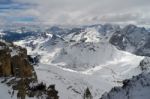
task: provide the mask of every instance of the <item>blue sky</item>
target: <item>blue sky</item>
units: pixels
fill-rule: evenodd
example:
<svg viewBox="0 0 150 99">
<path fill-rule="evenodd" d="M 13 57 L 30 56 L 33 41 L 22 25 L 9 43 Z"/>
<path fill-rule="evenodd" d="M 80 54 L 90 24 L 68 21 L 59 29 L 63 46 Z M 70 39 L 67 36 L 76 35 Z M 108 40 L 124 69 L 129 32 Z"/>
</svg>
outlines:
<svg viewBox="0 0 150 99">
<path fill-rule="evenodd" d="M 34 22 L 35 18 L 34 16 L 25 15 L 21 15 L 24 11 L 31 8 L 32 6 L 33 8 L 33 5 L 29 3 L 24 3 L 18 2 L 14 0 L 0 0 L 0 15 L 1 21 L 5 21 L 10 23 L 14 23 L 21 22 L 19 23 L 24 22 Z"/>
<path fill-rule="evenodd" d="M 150 0 L 0 0 L 0 24 L 26 23 L 55 24 L 59 24 L 64 25 L 62 24 L 73 25 L 89 24 L 106 23 L 129 24 L 145 25 L 150 25 L 150 8 L 149 3 L 150 5 Z"/>
</svg>

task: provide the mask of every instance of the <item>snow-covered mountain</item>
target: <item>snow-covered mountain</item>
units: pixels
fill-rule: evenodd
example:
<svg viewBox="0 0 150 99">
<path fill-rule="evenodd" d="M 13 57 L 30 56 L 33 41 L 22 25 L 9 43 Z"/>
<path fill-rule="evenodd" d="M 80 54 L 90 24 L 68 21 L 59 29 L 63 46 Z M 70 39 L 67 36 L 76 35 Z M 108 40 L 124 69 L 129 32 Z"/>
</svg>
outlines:
<svg viewBox="0 0 150 99">
<path fill-rule="evenodd" d="M 150 43 L 150 32 L 146 29 L 143 27 L 138 27 L 134 25 L 128 25 L 126 26 L 122 29 L 118 31 L 116 31 L 113 35 L 110 40 L 110 43 L 116 46 L 120 49 L 123 50 L 139 55 L 145 56 L 149 56 L 150 54 L 149 49 L 150 51 L 149 41 Z"/>
<path fill-rule="evenodd" d="M 119 26 L 107 25 L 94 25 L 92 26 L 86 26 L 78 28 L 67 29 L 60 29 L 59 27 L 58 32 L 56 27 L 47 31 L 36 36 L 32 36 L 29 38 L 20 41 L 14 42 L 17 44 L 25 47 L 29 50 L 29 54 L 35 56 L 39 56 L 40 63 L 38 67 L 35 67 L 38 77 L 39 81 L 43 81 L 49 84 L 56 84 L 56 88 L 59 92 L 60 99 L 82 99 L 86 88 L 89 88 L 92 94 L 94 99 L 99 99 L 104 92 L 108 91 L 115 86 L 121 86 L 123 80 L 130 78 L 134 75 L 138 75 L 142 72 L 139 66 L 140 62 L 142 61 L 144 57 L 138 56 L 119 50 L 113 45 L 109 43 L 110 39 L 115 31 L 121 30 Z M 59 33 L 62 30 L 62 34 Z"/>
<path fill-rule="evenodd" d="M 56 85 L 56 90 L 58 90 L 58 94 L 61 99 L 83 99 L 86 89 L 88 88 L 92 95 L 93 99 L 99 99 L 104 92 L 109 92 L 113 87 L 118 86 L 122 86 L 125 79 L 131 79 L 133 75 L 134 77 L 144 72 L 148 72 L 149 64 L 147 60 L 149 57 L 139 56 L 136 55 L 144 55 L 149 56 L 148 47 L 144 47 L 148 44 L 149 36 L 149 32 L 145 28 L 141 28 L 133 25 L 129 25 L 123 28 L 117 25 L 113 25 L 109 24 L 103 25 L 98 24 L 98 25 L 85 26 L 73 27 L 61 27 L 55 26 L 47 29 L 43 32 L 33 32 L 32 35 L 29 35 L 20 39 L 15 40 L 14 43 L 23 47 L 27 48 L 29 56 L 30 54 L 32 58 L 38 60 L 38 66 L 34 67 L 37 74 L 38 81 L 47 83 L 47 85 L 54 84 Z M 28 30 L 24 33 L 16 33 L 20 35 L 28 33 Z M 6 35 L 8 33 L 3 33 Z"/>
</svg>

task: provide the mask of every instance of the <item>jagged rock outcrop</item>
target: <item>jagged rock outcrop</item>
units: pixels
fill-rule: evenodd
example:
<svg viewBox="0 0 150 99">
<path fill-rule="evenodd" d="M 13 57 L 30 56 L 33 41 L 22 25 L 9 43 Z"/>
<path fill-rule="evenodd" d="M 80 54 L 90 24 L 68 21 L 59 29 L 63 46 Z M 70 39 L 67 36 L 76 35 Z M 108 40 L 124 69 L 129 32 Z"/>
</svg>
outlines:
<svg viewBox="0 0 150 99">
<path fill-rule="evenodd" d="M 143 72 L 150 72 L 150 57 L 145 57 L 140 63 L 139 67 L 140 67 Z"/>
<path fill-rule="evenodd" d="M 31 77 L 33 73 L 32 74 L 33 68 L 30 64 L 28 60 L 27 53 L 26 49 L 22 48 L 20 48 L 19 54 L 12 57 L 11 60 L 11 64 L 13 69 L 12 72 L 13 75 L 23 77 Z"/>
<path fill-rule="evenodd" d="M 28 59 L 31 64 L 34 65 L 38 65 L 38 64 L 40 60 L 40 56 L 38 55 L 34 56 L 32 55 L 28 55 Z"/>
<path fill-rule="evenodd" d="M 0 42 L 0 76 L 8 76 L 12 74 L 11 71 L 11 59 L 10 50 L 6 45 L 5 43 Z"/>
<path fill-rule="evenodd" d="M 0 76 L 5 78 L 2 82 L 2 83 L 6 83 L 8 86 L 12 86 L 13 90 L 19 91 L 18 92 L 17 97 L 22 98 L 20 99 L 25 99 L 26 94 L 28 90 L 28 85 L 37 81 L 36 75 L 34 71 L 33 66 L 29 63 L 27 55 L 27 51 L 26 49 L 19 46 L 15 46 L 15 45 L 11 43 L 7 43 L 3 41 L 1 41 L 0 44 Z"/>
<path fill-rule="evenodd" d="M 92 95 L 88 87 L 85 91 L 83 98 L 84 99 L 93 99 Z"/>
<path fill-rule="evenodd" d="M 143 73 L 137 76 L 134 76 L 132 79 L 126 80 L 123 81 L 123 86 L 121 87 L 116 87 L 112 88 L 112 90 L 110 92 L 103 94 L 101 98 L 99 99 L 149 99 L 150 95 L 150 73 Z"/>
<path fill-rule="evenodd" d="M 2 77 L 3 81 L 2 79 L 1 83 L 5 83 L 13 89 L 12 94 L 12 98 L 14 94 L 14 91 L 17 91 L 17 97 L 20 99 L 26 99 L 26 96 L 31 97 L 36 97 L 39 99 L 49 99 L 53 98 L 54 99 L 58 99 L 58 93 L 55 89 L 55 86 L 51 86 L 47 88 L 45 84 L 44 86 L 43 83 L 39 84 L 38 83 L 38 82 L 35 71 L 34 70 L 33 65 L 30 64 L 29 58 L 27 54 L 27 50 L 26 49 L 19 46 L 15 46 L 15 45 L 11 43 L 7 43 L 3 41 L 0 41 L 0 77 Z M 33 84 L 38 84 L 35 86 L 29 86 Z"/>
<path fill-rule="evenodd" d="M 32 77 L 33 67 L 29 64 L 27 54 L 27 50 L 18 46 L 16 46 L 11 43 L 0 42 L 0 76 L 12 76 L 24 78 L 28 77 Z"/>
</svg>

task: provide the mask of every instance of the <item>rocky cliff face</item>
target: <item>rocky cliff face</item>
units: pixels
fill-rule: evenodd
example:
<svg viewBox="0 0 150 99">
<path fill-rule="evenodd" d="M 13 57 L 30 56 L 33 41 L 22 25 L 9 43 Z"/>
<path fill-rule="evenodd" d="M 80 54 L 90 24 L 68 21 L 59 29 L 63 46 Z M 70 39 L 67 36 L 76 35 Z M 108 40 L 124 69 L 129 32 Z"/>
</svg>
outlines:
<svg viewBox="0 0 150 99">
<path fill-rule="evenodd" d="M 4 79 L 0 82 L 3 83 L 4 83 L 11 87 L 12 87 L 13 91 L 12 92 L 12 98 L 14 94 L 14 91 L 18 91 L 17 92 L 16 96 L 20 99 L 26 99 L 26 95 L 27 97 L 28 95 L 29 99 L 32 97 L 37 97 L 41 99 L 49 99 L 54 98 L 52 99 L 57 99 L 59 98 L 57 94 L 59 93 L 55 90 L 55 86 L 49 86 L 48 89 L 44 83 L 40 83 L 40 85 L 37 80 L 36 74 L 33 67 L 30 63 L 27 55 L 27 51 L 26 49 L 19 46 L 15 46 L 15 45 L 11 43 L 7 43 L 3 41 L 0 41 L 0 77 L 1 77 L 0 79 Z M 30 86 L 33 85 L 35 86 Z M 35 85 L 36 83 L 36 87 Z"/>
<path fill-rule="evenodd" d="M 140 67 L 143 72 L 150 72 L 150 57 L 145 57 L 140 63 L 139 67 Z"/>
<path fill-rule="evenodd" d="M 10 43 L 8 43 L 0 42 L 0 49 L 1 47 L 0 52 L 0 76 L 12 76 L 24 78 L 28 77 L 32 77 L 32 75 L 33 67 L 29 64 L 27 56 L 27 52 L 26 49 L 16 46 Z"/>
<path fill-rule="evenodd" d="M 4 43 L 0 42 L 0 76 L 10 76 L 12 74 L 11 71 L 11 57 L 9 48 L 7 47 L 6 46 Z"/>
</svg>

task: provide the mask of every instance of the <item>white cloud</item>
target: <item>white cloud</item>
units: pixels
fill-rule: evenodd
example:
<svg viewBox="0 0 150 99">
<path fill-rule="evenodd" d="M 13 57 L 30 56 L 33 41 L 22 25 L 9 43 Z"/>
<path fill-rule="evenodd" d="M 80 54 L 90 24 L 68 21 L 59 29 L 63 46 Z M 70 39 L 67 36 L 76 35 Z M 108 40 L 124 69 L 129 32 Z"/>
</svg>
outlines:
<svg viewBox="0 0 150 99">
<path fill-rule="evenodd" d="M 74 25 L 74 24 L 78 25 L 83 24 L 105 23 L 127 23 L 146 24 L 150 24 L 150 16 L 149 9 L 150 11 L 149 3 L 150 5 L 150 0 L 13 0 L 16 2 L 33 4 L 35 5 L 31 7 L 18 12 L 17 15 L 18 16 L 35 16 L 33 17 L 37 18 L 37 22 L 40 22 L 44 24 L 70 24 Z M 16 13 L 15 12 L 11 12 L 10 15 L 14 15 L 14 17 Z"/>
</svg>

